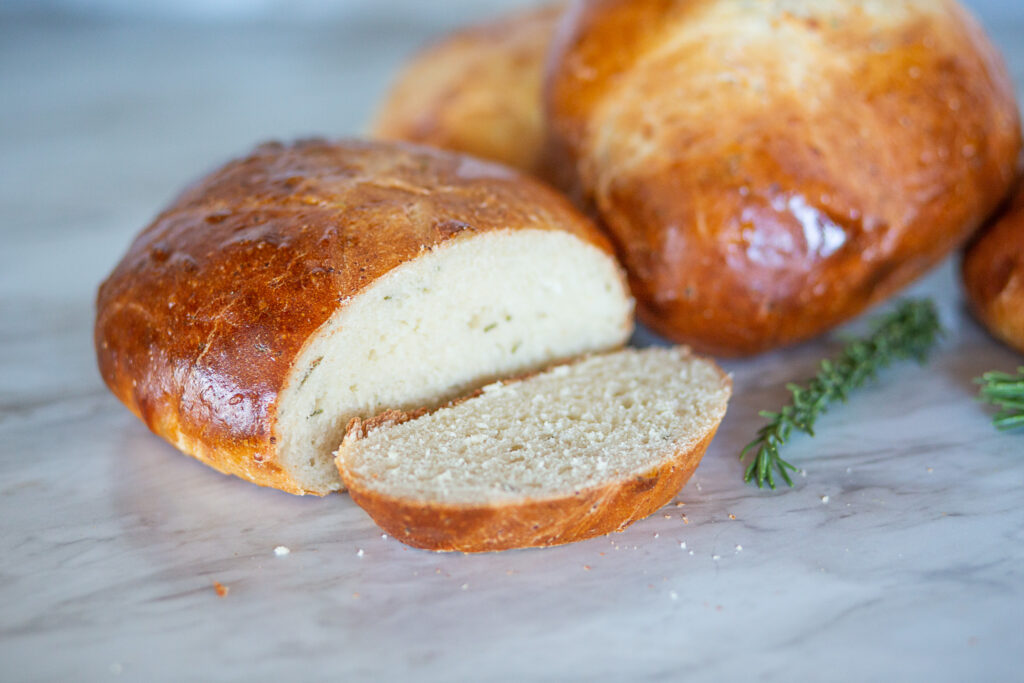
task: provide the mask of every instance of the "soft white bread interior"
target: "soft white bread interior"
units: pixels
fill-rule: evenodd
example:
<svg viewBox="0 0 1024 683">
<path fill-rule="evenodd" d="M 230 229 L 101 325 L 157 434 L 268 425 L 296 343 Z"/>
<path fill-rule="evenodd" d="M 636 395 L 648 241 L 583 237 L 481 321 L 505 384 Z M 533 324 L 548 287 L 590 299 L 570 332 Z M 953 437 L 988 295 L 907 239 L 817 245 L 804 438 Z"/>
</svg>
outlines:
<svg viewBox="0 0 1024 683">
<path fill-rule="evenodd" d="M 546 230 L 499 230 L 452 239 L 391 271 L 346 303 L 309 340 L 297 360 L 280 399 L 277 417 L 281 463 L 304 489 L 324 492 L 339 489 L 338 472 L 331 456 L 352 417 L 374 415 L 385 409 L 434 408 L 500 377 L 526 372 L 587 352 L 621 347 L 632 331 L 632 302 L 617 264 L 607 253 L 567 232 Z"/>
<path fill-rule="evenodd" d="M 472 397 L 416 418 L 390 413 L 366 422 L 354 420 L 337 454 L 338 469 L 353 498 L 389 533 L 410 545 L 439 550 L 481 551 L 560 544 L 617 530 L 656 511 L 674 496 L 693 472 L 724 415 L 732 382 L 713 362 L 691 355 L 687 348 L 628 350 L 590 357 L 516 381 L 491 384 Z"/>
</svg>

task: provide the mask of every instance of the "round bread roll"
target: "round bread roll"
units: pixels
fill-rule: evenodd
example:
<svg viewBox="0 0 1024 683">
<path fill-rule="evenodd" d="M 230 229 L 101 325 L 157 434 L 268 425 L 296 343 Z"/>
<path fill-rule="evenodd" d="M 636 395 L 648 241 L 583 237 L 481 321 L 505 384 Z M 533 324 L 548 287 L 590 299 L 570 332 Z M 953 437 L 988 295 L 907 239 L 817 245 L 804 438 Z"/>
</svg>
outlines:
<svg viewBox="0 0 1024 683">
<path fill-rule="evenodd" d="M 750 354 L 814 337 L 888 296 L 926 271 L 956 247 L 990 215 L 1009 191 L 1021 142 L 1017 105 L 1004 64 L 976 21 L 953 0 L 702 0 L 603 0 L 575 3 L 566 11 L 551 51 L 545 96 L 553 160 L 576 193 L 594 204 L 626 264 L 642 321 L 667 337 L 722 356 Z"/>
<path fill-rule="evenodd" d="M 1024 354 L 1024 184 L 1018 190 L 1006 211 L 994 224 L 979 235 L 966 252 L 962 267 L 963 277 L 969 305 L 976 316 L 996 337 Z"/>
<path fill-rule="evenodd" d="M 555 192 L 510 170 L 451 153 L 394 143 L 304 141 L 293 145 L 267 144 L 192 185 L 142 232 L 98 292 L 95 339 L 100 370 L 110 389 L 155 432 L 185 452 L 222 472 L 294 493 L 325 494 L 342 486 L 332 456 L 350 419 L 389 410 L 436 406 L 499 377 L 531 371 L 558 360 L 622 345 L 632 332 L 632 303 L 624 278 L 604 237 Z"/>
<path fill-rule="evenodd" d="M 502 163 L 527 172 L 538 172 L 545 136 L 542 114 L 541 94 L 544 60 L 562 9 L 562 3 L 503 17 L 494 21 L 461 30 L 418 54 L 402 72 L 378 113 L 372 132 L 377 138 L 417 142 L 454 150 Z"/>
</svg>

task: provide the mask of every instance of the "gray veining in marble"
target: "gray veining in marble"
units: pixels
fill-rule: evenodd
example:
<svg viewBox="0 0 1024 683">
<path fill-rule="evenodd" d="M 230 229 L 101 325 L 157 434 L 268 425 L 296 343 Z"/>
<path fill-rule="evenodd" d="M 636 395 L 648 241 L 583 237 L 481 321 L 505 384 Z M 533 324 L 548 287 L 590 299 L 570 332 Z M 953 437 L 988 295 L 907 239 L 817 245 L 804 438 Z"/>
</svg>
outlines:
<svg viewBox="0 0 1024 683">
<path fill-rule="evenodd" d="M 743 485 L 736 454 L 760 423 L 756 412 L 785 398 L 784 382 L 811 373 L 818 358 L 840 346 L 836 338 L 726 366 L 735 373 L 736 395 L 722 430 L 681 501 L 623 533 L 566 547 L 478 556 L 442 555 L 413 550 L 385 537 L 347 497 L 297 498 L 215 474 L 156 439 L 106 392 L 95 370 L 90 338 L 94 290 L 134 234 L 185 181 L 263 138 L 357 133 L 401 57 L 442 24 L 390 23 L 381 16 L 315 26 L 213 25 L 0 17 L 0 470 L 0 680 L 505 680 L 815 680 L 1007 681 L 1024 679 L 1024 435 L 1000 435 L 991 428 L 986 409 L 974 402 L 971 378 L 989 368 L 1011 369 L 1023 359 L 995 344 L 966 317 L 951 261 L 912 289 L 938 298 L 951 333 L 928 370 L 903 365 L 823 420 L 817 439 L 796 439 L 787 455 L 807 470 L 793 489 L 770 492 Z M 1024 6 L 990 1 L 978 6 L 1024 87 Z M 215 580 L 230 588 L 226 597 L 216 597 Z"/>
</svg>

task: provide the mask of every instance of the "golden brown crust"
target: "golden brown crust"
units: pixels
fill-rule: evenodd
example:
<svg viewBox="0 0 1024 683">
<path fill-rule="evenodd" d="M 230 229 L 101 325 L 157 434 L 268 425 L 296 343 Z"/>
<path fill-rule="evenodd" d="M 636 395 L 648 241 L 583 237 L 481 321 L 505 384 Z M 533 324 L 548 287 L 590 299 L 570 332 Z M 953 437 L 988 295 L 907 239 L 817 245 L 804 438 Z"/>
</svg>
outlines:
<svg viewBox="0 0 1024 683">
<path fill-rule="evenodd" d="M 678 493 L 695 470 L 714 436 L 714 430 L 693 448 L 676 454 L 673 458 L 647 472 L 595 488 L 582 490 L 565 497 L 488 505 L 456 505 L 411 500 L 387 495 L 369 488 L 342 468 L 342 476 L 352 498 L 389 535 L 411 546 L 438 551 L 484 552 L 565 544 L 621 530 L 660 509 Z"/>
<path fill-rule="evenodd" d="M 1021 185 L 1004 213 L 971 244 L 965 254 L 962 271 L 966 293 L 972 312 L 995 336 L 1024 354 L 1024 185 Z"/>
<path fill-rule="evenodd" d="M 537 172 L 544 140 L 541 94 L 544 60 L 564 3 L 558 3 L 507 16 L 461 30 L 417 54 L 399 76 L 381 108 L 373 125 L 373 134 L 379 138 L 412 141 L 458 151 L 499 162 L 527 172 Z"/>
<path fill-rule="evenodd" d="M 606 240 L 559 195 L 514 171 L 462 156 L 399 143 L 329 142 L 312 140 L 286 145 L 271 142 L 256 149 L 250 156 L 230 163 L 191 186 L 139 235 L 98 293 L 95 340 L 100 371 L 111 390 L 155 432 L 185 452 L 223 472 L 294 493 L 306 493 L 279 465 L 275 429 L 277 399 L 306 340 L 349 299 L 386 272 L 447 241 L 487 230 L 562 229 L 610 253 Z"/>
<path fill-rule="evenodd" d="M 953 2 L 805 3 L 803 11 L 781 12 L 779 3 L 740 4 L 717 0 L 596 0 L 576 3 L 564 15 L 549 61 L 545 103 L 553 137 L 549 149 L 563 185 L 595 206 L 629 272 L 641 320 L 665 336 L 720 355 L 749 354 L 811 338 L 885 298 L 930 268 L 958 245 L 993 212 L 1010 187 L 1021 142 L 1017 108 L 1010 80 L 999 56 L 974 19 Z"/>
</svg>

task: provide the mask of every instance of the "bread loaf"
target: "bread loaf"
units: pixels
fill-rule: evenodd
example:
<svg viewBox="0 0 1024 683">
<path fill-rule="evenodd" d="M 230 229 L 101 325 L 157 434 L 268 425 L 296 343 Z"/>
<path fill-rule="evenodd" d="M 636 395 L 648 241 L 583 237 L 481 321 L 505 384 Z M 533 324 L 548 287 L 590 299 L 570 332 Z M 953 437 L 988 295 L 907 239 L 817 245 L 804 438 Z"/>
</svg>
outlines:
<svg viewBox="0 0 1024 683">
<path fill-rule="evenodd" d="M 545 138 L 541 104 L 541 86 L 545 56 L 563 5 L 559 3 L 506 16 L 487 23 L 466 28 L 422 51 L 404 68 L 379 111 L 373 126 L 373 133 L 377 138 L 417 142 L 467 153 L 482 158 L 497 161 L 527 172 L 538 172 Z"/>
<path fill-rule="evenodd" d="M 423 416 L 387 414 L 366 422 L 354 420 L 337 454 L 338 467 L 352 497 L 389 535 L 420 548 L 474 552 L 561 544 L 619 530 L 659 509 L 680 490 L 697 466 L 724 415 L 732 382 L 710 361 L 693 357 L 686 348 L 619 351 L 563 365 L 523 380 L 491 385 L 475 396 Z"/>
<path fill-rule="evenodd" d="M 665 336 L 717 354 L 749 354 L 811 338 L 889 296 L 941 260 L 989 216 L 1009 191 L 1021 142 L 1015 95 L 1001 58 L 973 17 L 953 0 L 596 0 L 574 3 L 562 19 L 548 62 L 545 105 L 553 142 L 548 151 L 571 192 L 594 204 L 627 267 L 641 320 Z"/>
<path fill-rule="evenodd" d="M 974 240 L 965 253 L 962 270 L 967 299 L 974 314 L 996 337 L 1024 354 L 1024 184 L 1018 190 L 1004 214 Z"/>
<path fill-rule="evenodd" d="M 185 452 L 223 472 L 294 493 L 323 494 L 341 487 L 332 456 L 351 417 L 440 404 L 502 376 L 529 371 L 578 354 L 621 346 L 632 331 L 632 302 L 606 239 L 559 195 L 511 170 L 454 154 L 403 144 L 307 141 L 289 145 L 267 144 L 194 183 L 144 230 L 98 292 L 95 339 L 100 371 L 111 390 L 155 432 Z"/>
</svg>

